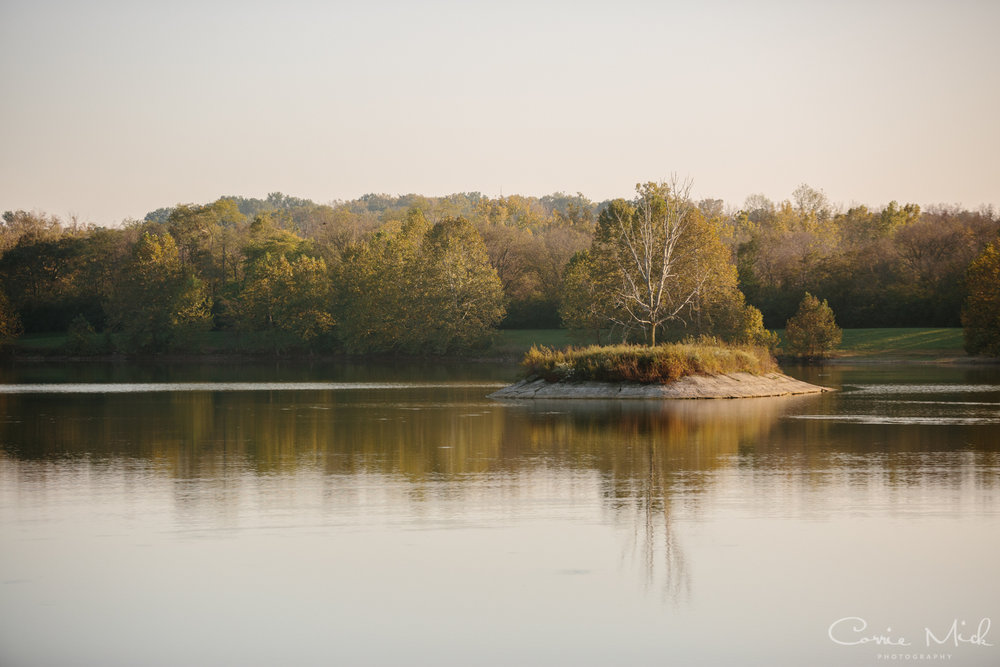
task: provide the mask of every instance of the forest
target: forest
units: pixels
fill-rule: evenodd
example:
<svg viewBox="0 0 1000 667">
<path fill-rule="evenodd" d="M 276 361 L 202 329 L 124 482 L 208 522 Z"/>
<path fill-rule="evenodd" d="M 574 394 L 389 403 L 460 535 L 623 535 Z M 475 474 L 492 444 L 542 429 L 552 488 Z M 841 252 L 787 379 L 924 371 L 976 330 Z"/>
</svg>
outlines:
<svg viewBox="0 0 1000 667">
<path fill-rule="evenodd" d="M 731 339 L 761 337 L 763 329 L 782 328 L 807 292 L 828 301 L 841 327 L 958 327 L 973 285 L 970 267 L 997 252 L 1000 216 L 991 206 L 972 211 L 955 206 L 890 203 L 882 208 L 834 206 L 822 191 L 803 184 L 782 202 L 753 194 L 736 210 L 715 199 L 692 200 L 682 183 L 639 184 L 634 199 L 595 202 L 580 194 L 490 197 L 475 192 L 441 196 L 367 194 L 355 200 L 322 204 L 273 192 L 264 199 L 225 196 L 206 204 L 178 204 L 110 229 L 36 212 L 6 211 L 0 225 L 0 339 L 10 340 L 22 333 L 65 332 L 78 353 L 190 351 L 198 331 L 230 331 L 245 351 L 331 351 L 351 353 L 448 354 L 482 347 L 495 328 L 571 328 L 605 337 L 674 340 L 705 333 Z M 636 297 L 614 305 L 609 293 L 608 252 L 634 249 L 620 231 L 662 215 L 673 215 L 684 230 L 670 282 L 655 302 Z"/>
</svg>

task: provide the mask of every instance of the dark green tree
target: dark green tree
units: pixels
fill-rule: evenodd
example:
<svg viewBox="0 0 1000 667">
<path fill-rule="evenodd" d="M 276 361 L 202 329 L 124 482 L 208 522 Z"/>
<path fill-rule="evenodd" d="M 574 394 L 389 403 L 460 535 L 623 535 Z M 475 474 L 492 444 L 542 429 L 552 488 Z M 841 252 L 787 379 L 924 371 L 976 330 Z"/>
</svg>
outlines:
<svg viewBox="0 0 1000 667">
<path fill-rule="evenodd" d="M 786 325 L 786 341 L 789 351 L 795 356 L 815 359 L 828 357 L 841 342 L 842 332 L 835 322 L 834 314 L 826 300 L 821 301 L 807 292 L 801 302 L 796 314 L 789 319 Z"/>
</svg>

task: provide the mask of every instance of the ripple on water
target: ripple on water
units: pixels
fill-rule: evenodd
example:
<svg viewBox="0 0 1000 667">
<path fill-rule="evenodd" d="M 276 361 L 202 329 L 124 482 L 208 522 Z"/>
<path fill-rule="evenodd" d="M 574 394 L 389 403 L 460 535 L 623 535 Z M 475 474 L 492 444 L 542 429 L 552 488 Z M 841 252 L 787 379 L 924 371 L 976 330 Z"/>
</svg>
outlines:
<svg viewBox="0 0 1000 667">
<path fill-rule="evenodd" d="M 817 414 L 815 415 L 789 415 L 788 419 L 814 420 L 871 425 L 941 425 L 945 426 L 964 425 L 1000 424 L 1000 415 L 994 416 L 938 417 L 843 414 Z"/>
</svg>

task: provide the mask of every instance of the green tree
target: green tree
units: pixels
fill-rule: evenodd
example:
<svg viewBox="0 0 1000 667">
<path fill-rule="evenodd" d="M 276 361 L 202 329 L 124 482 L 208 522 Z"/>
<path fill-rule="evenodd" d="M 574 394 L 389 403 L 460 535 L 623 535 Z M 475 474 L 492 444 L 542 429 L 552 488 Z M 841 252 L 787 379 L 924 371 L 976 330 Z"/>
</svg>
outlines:
<svg viewBox="0 0 1000 667">
<path fill-rule="evenodd" d="M 420 267 L 424 236 L 430 229 L 430 225 L 420 210 L 411 210 L 402 224 L 388 225 L 365 241 L 352 245 L 345 256 L 342 312 L 340 334 L 346 347 L 354 353 L 384 352 L 401 350 L 419 333 L 413 329 L 427 318 L 423 311 L 426 301 Z"/>
<path fill-rule="evenodd" d="M 826 358 L 840 344 L 842 337 L 842 330 L 836 325 L 833 312 L 826 300 L 821 301 L 807 292 L 801 302 L 796 314 L 789 319 L 786 325 L 786 341 L 790 352 L 796 356 L 807 358 Z"/>
<path fill-rule="evenodd" d="M 355 245 L 344 260 L 344 303 L 340 331 L 346 346 L 354 352 L 376 352 L 439 353 L 476 346 L 503 317 L 503 293 L 500 281 L 490 264 L 482 238 L 465 218 L 450 218 L 431 226 L 420 210 L 412 209 L 402 223 L 388 225 L 366 242 Z"/>
<path fill-rule="evenodd" d="M 422 346 L 440 354 L 452 349 L 468 349 L 483 344 L 504 315 L 503 290 L 500 279 L 490 264 L 485 245 L 481 237 L 468 220 L 460 217 L 445 219 L 435 224 L 427 234 L 423 260 L 422 291 L 428 299 L 427 321 L 421 323 L 419 329 L 425 338 Z"/>
<path fill-rule="evenodd" d="M 112 326 L 124 335 L 127 349 L 138 351 L 162 351 L 186 342 L 192 333 L 209 328 L 211 321 L 210 308 L 212 303 L 203 283 L 189 268 L 182 266 L 178 249 L 171 235 L 166 233 L 160 236 L 145 233 L 135 248 L 131 260 L 124 266 L 108 305 L 108 309 Z"/>
<path fill-rule="evenodd" d="M 609 327 L 616 318 L 609 310 L 614 306 L 616 281 L 614 274 L 605 267 L 600 267 L 589 250 L 582 250 L 573 255 L 566 267 L 560 289 L 559 313 L 564 327 L 576 332 L 591 332 L 595 337 L 597 344 L 601 344 L 601 330 Z"/>
<path fill-rule="evenodd" d="M 330 279 L 324 259 L 302 255 L 291 261 L 285 256 L 266 253 L 251 261 L 246 270 L 246 280 L 239 294 L 237 310 L 239 328 L 247 332 L 262 335 L 270 346 L 277 350 L 289 344 L 310 343 L 330 332 L 335 324 L 330 309 L 332 304 Z"/>
<path fill-rule="evenodd" d="M 983 251 L 970 265 L 967 272 L 967 285 L 968 293 L 962 313 L 962 322 L 964 329 L 965 348 L 968 353 L 1000 356 L 1000 239 L 987 245 Z"/>
</svg>

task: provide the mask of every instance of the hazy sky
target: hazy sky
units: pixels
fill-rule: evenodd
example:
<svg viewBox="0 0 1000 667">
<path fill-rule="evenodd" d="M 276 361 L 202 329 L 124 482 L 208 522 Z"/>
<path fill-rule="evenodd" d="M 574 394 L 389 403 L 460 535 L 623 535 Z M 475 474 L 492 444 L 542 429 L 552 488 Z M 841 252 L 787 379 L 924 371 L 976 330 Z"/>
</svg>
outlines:
<svg viewBox="0 0 1000 667">
<path fill-rule="evenodd" d="M 0 210 L 30 209 L 107 224 L 181 202 L 205 203 L 225 194 L 264 196 L 271 190 L 324 202 L 375 192 L 438 195 L 461 191 L 531 195 L 580 191 L 594 200 L 630 195 L 635 182 L 689 175 L 697 197 L 719 197 L 736 206 L 753 192 L 784 200 L 800 182 L 824 190 L 834 202 L 880 205 L 890 200 L 1000 205 L 1000 2 L 993 0 L 818 2 L 608 2 L 337 2 L 0 0 Z"/>
</svg>

